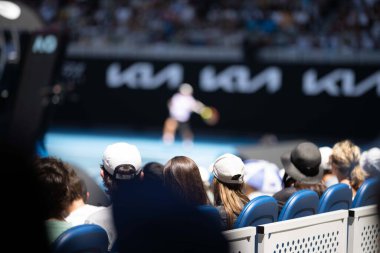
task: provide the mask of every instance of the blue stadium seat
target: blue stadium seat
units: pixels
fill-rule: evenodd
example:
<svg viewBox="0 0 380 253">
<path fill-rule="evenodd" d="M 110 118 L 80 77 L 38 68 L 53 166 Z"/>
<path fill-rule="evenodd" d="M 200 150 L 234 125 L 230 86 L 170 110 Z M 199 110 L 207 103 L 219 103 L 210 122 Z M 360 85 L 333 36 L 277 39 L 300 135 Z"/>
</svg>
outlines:
<svg viewBox="0 0 380 253">
<path fill-rule="evenodd" d="M 319 202 L 318 213 L 321 213 L 345 209 L 349 210 L 347 209 L 351 208 L 352 200 L 352 191 L 349 186 L 345 184 L 340 183 L 331 186 L 327 188 L 321 197 Z"/>
<path fill-rule="evenodd" d="M 108 239 L 106 231 L 101 227 L 97 225 L 93 224 L 83 224 L 71 228 L 62 233 L 55 241 L 52 245 L 52 253 L 68 253 L 91 252 L 106 253 L 108 249 Z"/>
<path fill-rule="evenodd" d="M 301 190 L 294 193 L 288 200 L 285 204 L 279 216 L 278 221 L 282 221 L 312 215 L 317 213 L 318 206 L 319 202 L 319 198 L 316 192 L 309 190 Z"/>
<path fill-rule="evenodd" d="M 365 180 L 358 190 L 352 204 L 352 208 L 360 207 L 370 205 L 377 204 L 378 200 L 378 191 L 379 187 L 378 186 L 379 182 L 380 182 L 378 178 L 370 178 L 366 180 Z"/>
<path fill-rule="evenodd" d="M 278 210 L 277 201 L 273 197 L 267 196 L 260 196 L 253 199 L 248 203 L 247 203 L 242 211 L 238 217 L 234 225 L 234 228 L 240 228 L 250 226 L 256 226 L 265 224 L 277 221 L 278 214 Z"/>
</svg>

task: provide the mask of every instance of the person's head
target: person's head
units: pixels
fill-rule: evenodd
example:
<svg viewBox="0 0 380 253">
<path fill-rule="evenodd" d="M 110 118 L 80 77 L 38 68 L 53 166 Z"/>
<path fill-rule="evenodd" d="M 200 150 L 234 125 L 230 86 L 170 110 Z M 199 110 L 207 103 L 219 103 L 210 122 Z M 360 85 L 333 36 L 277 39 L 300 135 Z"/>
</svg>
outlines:
<svg viewBox="0 0 380 253">
<path fill-rule="evenodd" d="M 320 183 L 322 179 L 323 175 L 323 170 L 320 166 L 321 162 L 321 154 L 318 147 L 314 143 L 308 142 L 303 142 L 299 144 L 289 152 L 284 153 L 281 157 L 281 162 L 285 170 L 284 178 L 290 178 L 296 182 L 311 185 Z"/>
<path fill-rule="evenodd" d="M 179 88 L 179 92 L 184 95 L 192 95 L 193 93 L 193 89 L 191 85 L 187 83 L 183 83 Z"/>
<path fill-rule="evenodd" d="M 353 143 L 352 141 L 348 140 L 344 140 L 339 142 L 338 142 L 333 146 L 332 153 L 329 160 L 332 168 L 333 173 L 336 174 L 339 180 L 340 181 L 351 178 L 351 174 L 355 167 L 359 165 L 360 157 L 360 148 Z"/>
<path fill-rule="evenodd" d="M 243 185 L 244 182 L 243 179 L 245 167 L 243 161 L 238 157 L 232 154 L 227 153 L 221 156 L 216 159 L 212 166 L 212 170 L 214 177 L 213 181 L 214 195 L 214 199 L 215 205 L 223 205 L 226 211 L 227 217 L 227 224 L 228 228 L 232 228 L 233 222 L 237 214 L 239 214 L 243 208 L 245 204 L 249 202 L 249 198 L 242 193 Z"/>
<path fill-rule="evenodd" d="M 154 182 L 158 183 L 163 184 L 164 180 L 164 176 L 163 173 L 164 167 L 161 163 L 155 162 L 149 162 L 143 166 L 142 170 L 144 173 L 144 181 L 150 182 Z"/>
<path fill-rule="evenodd" d="M 72 178 L 70 186 L 69 186 L 71 190 L 70 199 L 70 204 L 68 208 L 68 213 L 70 213 L 79 208 L 85 205 L 89 196 L 89 192 L 87 191 L 87 187 L 84 180 L 77 176 L 76 176 Z"/>
<path fill-rule="evenodd" d="M 72 200 L 83 200 L 84 203 L 86 203 L 89 196 L 89 192 L 88 192 L 86 184 L 84 180 L 78 177 L 75 177 L 72 183 Z"/>
<path fill-rule="evenodd" d="M 244 177 L 245 187 L 245 193 L 248 194 L 254 192 L 258 192 L 268 194 L 274 194 L 282 189 L 282 183 L 280 174 L 277 165 L 264 160 L 259 160 L 251 159 L 245 161 L 245 173 Z"/>
<path fill-rule="evenodd" d="M 36 159 L 35 166 L 37 176 L 37 180 L 41 187 L 43 198 L 47 201 L 48 205 L 47 213 L 45 219 L 53 218 L 57 219 L 62 220 L 68 215 L 68 209 L 73 199 L 73 192 L 71 186 L 73 181 L 77 176 L 75 171 L 67 164 L 58 159 L 50 157 Z"/>
<path fill-rule="evenodd" d="M 332 153 L 332 148 L 328 146 L 324 146 L 319 148 L 321 155 L 321 162 L 320 166 L 323 171 L 324 176 L 323 174 L 322 182 L 328 187 L 339 182 L 337 178 L 332 172 L 331 165 L 329 161 L 331 153 Z"/>
<path fill-rule="evenodd" d="M 327 146 L 322 146 L 324 147 L 320 147 L 319 150 L 321 154 L 321 161 L 320 166 L 324 171 L 325 172 L 331 172 L 331 164 L 329 162 L 330 156 L 332 153 L 332 148 L 331 148 Z"/>
<path fill-rule="evenodd" d="M 214 252 L 223 253 L 228 251 L 228 246 L 221 232 L 219 223 L 210 218 L 208 214 L 198 209 L 198 207 L 189 205 L 172 193 L 171 189 L 161 184 L 147 183 L 123 185 L 113 192 L 114 196 L 113 201 L 113 215 L 118 238 L 118 245 L 117 252 L 186 252 L 205 252 L 209 253 Z M 130 194 L 132 192 L 139 194 Z"/>
<path fill-rule="evenodd" d="M 101 167 L 101 176 L 108 193 L 111 193 L 112 189 L 121 183 L 134 181 L 139 179 L 143 177 L 142 168 L 141 166 L 142 162 L 140 153 L 136 146 L 126 143 L 122 142 L 118 142 L 107 146 L 104 152 Z"/>
<path fill-rule="evenodd" d="M 360 164 L 363 169 L 368 175 L 370 177 L 379 176 L 380 174 L 380 149 L 376 147 L 375 147 L 363 152 L 360 159 Z"/>
<path fill-rule="evenodd" d="M 193 160 L 185 156 L 176 156 L 171 159 L 165 164 L 164 169 L 164 182 L 165 186 L 169 188 L 173 194 L 177 196 L 183 200 L 187 203 L 191 205 L 204 205 L 209 203 L 207 195 L 203 185 L 202 179 L 197 165 Z"/>
</svg>

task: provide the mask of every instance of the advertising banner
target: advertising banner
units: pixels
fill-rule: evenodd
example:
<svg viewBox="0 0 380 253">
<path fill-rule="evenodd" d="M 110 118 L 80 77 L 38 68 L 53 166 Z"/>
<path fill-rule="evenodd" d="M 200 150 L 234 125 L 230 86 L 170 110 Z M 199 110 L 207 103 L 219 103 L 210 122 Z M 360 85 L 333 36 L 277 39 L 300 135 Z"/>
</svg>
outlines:
<svg viewBox="0 0 380 253">
<path fill-rule="evenodd" d="M 376 121 L 380 107 L 380 68 L 375 65 L 342 65 L 250 64 L 235 62 L 176 61 L 129 59 L 68 58 L 63 66 L 62 75 L 64 82 L 70 83 L 77 98 L 75 103 L 60 107 L 55 120 L 79 120 L 95 124 L 123 124 L 131 126 L 160 127 L 168 114 L 167 105 L 168 100 L 182 83 L 190 83 L 194 88 L 194 97 L 207 105 L 215 107 L 219 111 L 220 122 L 212 128 L 228 131 L 242 131 L 266 133 L 317 134 L 328 135 L 367 136 L 379 133 Z M 193 115 L 193 127 L 210 129 L 197 115 Z"/>
</svg>

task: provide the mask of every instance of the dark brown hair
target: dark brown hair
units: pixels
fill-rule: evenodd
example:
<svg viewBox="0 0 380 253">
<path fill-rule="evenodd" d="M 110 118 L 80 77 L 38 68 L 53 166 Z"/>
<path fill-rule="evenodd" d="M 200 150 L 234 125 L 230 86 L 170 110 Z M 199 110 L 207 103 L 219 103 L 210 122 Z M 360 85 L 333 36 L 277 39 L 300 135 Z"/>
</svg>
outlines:
<svg viewBox="0 0 380 253">
<path fill-rule="evenodd" d="M 74 179 L 77 175 L 75 171 L 67 164 L 63 162 L 59 159 L 51 157 L 45 158 L 40 158 L 35 161 L 35 166 L 38 182 L 41 186 L 43 198 L 45 199 L 48 208 L 45 219 L 54 218 L 59 219 L 63 219 L 68 215 L 67 210 L 72 201 L 73 192 L 71 187 Z"/>
<path fill-rule="evenodd" d="M 84 180 L 78 177 L 76 177 L 73 179 L 72 186 L 72 193 L 71 197 L 72 201 L 79 199 L 83 199 L 83 202 L 87 203 L 87 187 Z"/>
<path fill-rule="evenodd" d="M 323 183 L 311 184 L 305 184 L 298 181 L 295 181 L 294 186 L 297 190 L 309 189 L 315 191 L 321 198 L 321 196 L 326 189 L 327 187 Z"/>
<path fill-rule="evenodd" d="M 149 162 L 143 166 L 142 170 L 144 173 L 144 181 L 155 182 L 162 184 L 163 184 L 164 180 L 164 178 L 163 171 L 164 167 L 161 163 L 155 162 Z"/>
<path fill-rule="evenodd" d="M 202 205 L 209 204 L 209 202 L 198 167 L 195 162 L 191 159 L 187 157 L 183 156 L 176 156 L 168 161 L 164 167 L 164 184 L 176 195 L 182 199 L 187 203 L 191 205 Z"/>
</svg>

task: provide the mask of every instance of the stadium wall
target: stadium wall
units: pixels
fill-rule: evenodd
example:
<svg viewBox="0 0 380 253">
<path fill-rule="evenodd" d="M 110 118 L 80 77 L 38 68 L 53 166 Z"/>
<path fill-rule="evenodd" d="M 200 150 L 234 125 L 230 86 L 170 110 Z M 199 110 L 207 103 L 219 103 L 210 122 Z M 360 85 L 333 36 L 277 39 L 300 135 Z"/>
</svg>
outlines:
<svg viewBox="0 0 380 253">
<path fill-rule="evenodd" d="M 62 70 L 61 81 L 68 97 L 72 96 L 77 99 L 66 99 L 66 104 L 56 111 L 55 122 L 78 121 L 93 124 L 123 124 L 131 126 L 145 126 L 160 127 L 168 114 L 166 103 L 181 83 L 188 82 L 194 86 L 194 96 L 206 104 L 217 108 L 220 114 L 220 122 L 213 129 L 257 132 L 288 133 L 296 133 L 371 137 L 379 134 L 379 129 L 374 122 L 374 112 L 380 108 L 380 70 L 377 64 L 277 64 L 264 64 L 242 61 L 211 61 L 160 60 L 143 58 L 69 57 L 65 60 Z M 211 129 L 199 117 L 194 116 L 193 122 L 194 128 Z"/>
</svg>

